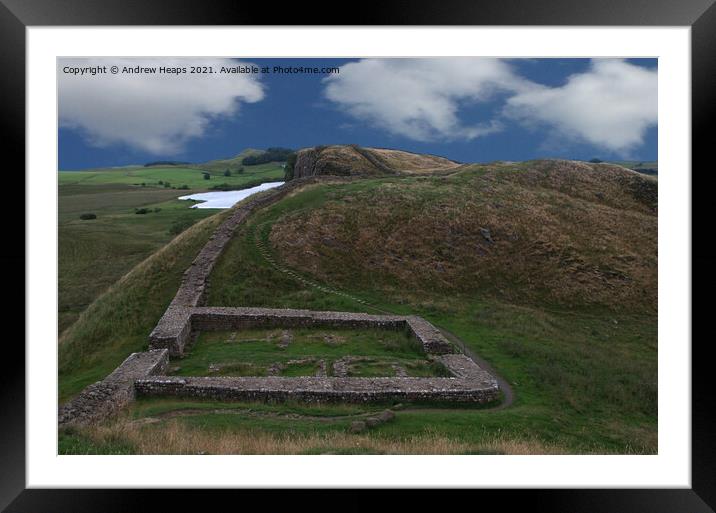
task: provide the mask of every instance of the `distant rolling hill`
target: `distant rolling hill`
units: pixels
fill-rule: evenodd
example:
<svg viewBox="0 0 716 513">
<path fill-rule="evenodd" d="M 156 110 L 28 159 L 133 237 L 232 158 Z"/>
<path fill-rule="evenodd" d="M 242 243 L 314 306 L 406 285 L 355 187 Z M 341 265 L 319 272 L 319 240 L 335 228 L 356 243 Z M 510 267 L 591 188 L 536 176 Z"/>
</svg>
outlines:
<svg viewBox="0 0 716 513">
<path fill-rule="evenodd" d="M 628 160 L 624 161 L 605 161 L 605 163 L 613 164 L 618 165 L 647 175 L 658 176 L 658 161 L 631 161 Z"/>
</svg>

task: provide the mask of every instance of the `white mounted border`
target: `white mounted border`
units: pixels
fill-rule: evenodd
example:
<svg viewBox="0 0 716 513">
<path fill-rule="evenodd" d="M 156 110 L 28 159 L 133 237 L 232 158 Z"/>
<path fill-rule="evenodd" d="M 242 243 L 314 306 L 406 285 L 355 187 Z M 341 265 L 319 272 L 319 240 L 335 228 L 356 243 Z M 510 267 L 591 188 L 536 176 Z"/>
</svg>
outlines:
<svg viewBox="0 0 716 513">
<path fill-rule="evenodd" d="M 415 487 L 690 487 L 691 424 L 690 419 L 691 292 L 690 187 L 691 166 L 690 27 L 612 28 L 527 27 L 443 28 L 289 28 L 237 27 L 96 28 L 31 27 L 27 29 L 27 297 L 26 342 L 27 360 L 27 487 L 83 487 L 392 486 Z M 57 217 L 57 139 L 56 58 L 62 56 L 214 56 L 247 57 L 493 56 L 504 57 L 659 57 L 659 402 L 659 454 L 655 456 L 123 456 L 57 456 L 57 360 L 56 349 Z"/>
</svg>

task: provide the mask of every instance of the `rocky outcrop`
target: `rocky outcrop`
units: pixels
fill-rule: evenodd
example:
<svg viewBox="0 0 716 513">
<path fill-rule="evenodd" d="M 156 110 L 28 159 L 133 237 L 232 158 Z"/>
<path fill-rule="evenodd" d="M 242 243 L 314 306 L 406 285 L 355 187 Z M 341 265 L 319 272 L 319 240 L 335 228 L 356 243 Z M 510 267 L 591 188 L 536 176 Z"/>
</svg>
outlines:
<svg viewBox="0 0 716 513">
<path fill-rule="evenodd" d="M 335 146 L 308 148 L 301 150 L 297 153 L 296 160 L 293 171 L 294 178 L 302 178 L 327 175 L 338 176 L 385 175 L 395 174 L 396 170 L 391 167 L 378 155 L 368 149 L 353 145 L 346 146 Z"/>
</svg>

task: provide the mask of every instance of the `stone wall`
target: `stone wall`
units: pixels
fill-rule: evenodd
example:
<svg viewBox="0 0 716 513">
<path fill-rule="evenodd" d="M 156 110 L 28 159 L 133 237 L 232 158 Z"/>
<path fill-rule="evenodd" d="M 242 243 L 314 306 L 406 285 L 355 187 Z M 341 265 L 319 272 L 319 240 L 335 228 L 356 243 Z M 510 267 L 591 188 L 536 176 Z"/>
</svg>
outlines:
<svg viewBox="0 0 716 513">
<path fill-rule="evenodd" d="M 306 402 L 345 402 L 358 403 L 390 401 L 422 402 L 427 401 L 445 401 L 469 403 L 486 403 L 497 399 L 499 394 L 497 382 L 485 371 L 478 376 L 470 379 L 446 378 L 335 378 L 312 377 L 298 378 L 274 377 L 183 377 L 165 376 L 136 380 L 135 387 L 137 396 L 196 398 L 218 400 L 251 401 L 277 401 L 298 400 Z"/>
<path fill-rule="evenodd" d="M 106 378 L 87 387 L 79 394 L 59 409 L 58 422 L 60 426 L 94 423 L 113 414 L 134 399 L 135 388 L 134 383 L 136 379 L 166 373 L 168 366 L 168 351 L 164 349 L 135 353 L 130 356 Z"/>
<path fill-rule="evenodd" d="M 399 330 L 405 328 L 405 318 L 400 316 L 384 315 L 374 315 L 363 313 L 320 311 L 293 309 L 250 308 L 205 307 L 192 309 L 192 328 L 199 331 L 214 330 L 231 330 L 264 327 L 268 328 L 277 327 L 289 328 L 293 327 L 352 328 L 370 328 Z"/>
<path fill-rule="evenodd" d="M 192 328 L 191 324 L 192 308 L 170 305 L 156 326 L 151 333 L 149 339 L 149 349 L 160 349 L 164 348 L 168 349 L 170 356 L 181 356 L 192 335 Z"/>
<path fill-rule="evenodd" d="M 181 356 L 193 333 L 203 331 L 225 331 L 256 328 L 309 328 L 313 327 L 328 328 L 350 328 L 359 329 L 366 328 L 400 330 L 406 330 L 420 343 L 427 354 L 445 354 L 453 352 L 453 346 L 431 323 L 418 316 L 376 315 L 364 313 L 320 311 L 294 309 L 280 309 L 241 307 L 189 307 L 170 306 L 150 336 L 150 349 L 168 348 L 171 356 Z"/>
<path fill-rule="evenodd" d="M 412 334 L 423 346 L 425 352 L 429 354 L 445 354 L 453 352 L 453 346 L 433 325 L 424 319 L 418 316 L 411 316 L 406 318 L 407 326 Z"/>
</svg>

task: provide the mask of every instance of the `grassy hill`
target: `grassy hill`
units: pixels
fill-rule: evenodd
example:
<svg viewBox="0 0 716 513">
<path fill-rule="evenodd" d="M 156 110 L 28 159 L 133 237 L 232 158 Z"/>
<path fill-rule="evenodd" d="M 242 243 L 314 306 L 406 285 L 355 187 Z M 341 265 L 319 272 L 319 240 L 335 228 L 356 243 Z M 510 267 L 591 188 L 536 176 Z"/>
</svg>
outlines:
<svg viewBox="0 0 716 513">
<path fill-rule="evenodd" d="M 230 169 L 233 172 L 243 167 L 243 159 L 249 156 L 257 156 L 265 153 L 264 150 L 254 149 L 246 149 L 237 155 L 228 159 L 218 159 L 205 162 L 197 165 L 198 168 L 206 171 L 223 173 L 226 169 Z"/>
<path fill-rule="evenodd" d="M 516 400 L 508 408 L 493 410 L 427 405 L 325 405 L 230 403 L 172 400 L 141 400 L 119 418 L 88 430 L 62 432 L 59 451 L 65 453 L 197 453 L 456 453 L 467 454 L 538 453 L 655 453 L 657 449 L 657 182 L 618 166 L 556 161 L 461 166 L 454 164 L 434 172 L 378 174 L 349 182 L 334 180 L 301 188 L 279 202 L 253 214 L 237 232 L 212 272 L 209 305 L 290 307 L 422 315 L 488 361 L 511 384 Z M 60 347 L 60 393 L 63 400 L 102 376 L 131 352 L 146 348 L 146 337 L 172 296 L 183 271 L 224 213 L 196 224 L 134 270 L 91 305 L 63 337 Z M 348 434 L 349 423 L 387 407 L 395 409 L 396 419 L 361 435 Z M 206 346 L 195 366 L 209 365 L 223 349 L 220 340 Z"/>
<path fill-rule="evenodd" d="M 657 249 L 656 183 L 624 168 L 602 164 L 591 165 L 565 161 L 540 161 L 514 164 L 463 167 L 452 175 L 366 182 L 357 187 L 335 187 L 332 198 L 313 208 L 288 212 L 273 225 L 271 242 L 287 265 L 300 267 L 317 279 L 342 286 L 366 283 L 366 288 L 377 288 L 387 295 L 409 290 L 419 295 L 430 291 L 487 295 L 510 303 L 625 308 L 656 312 Z"/>
</svg>

